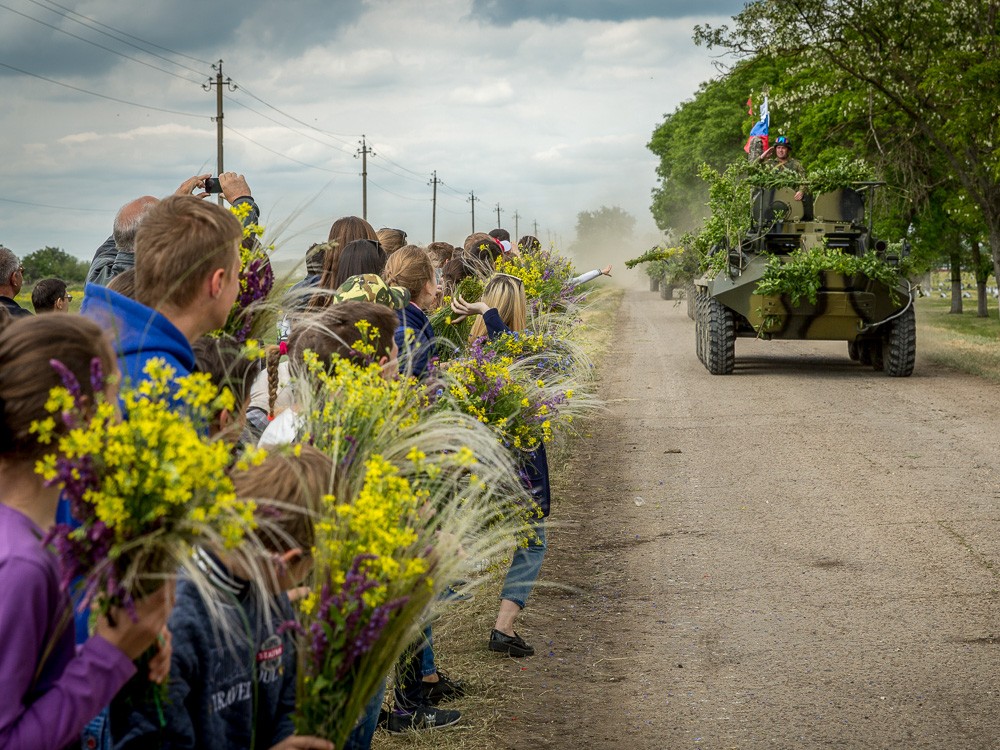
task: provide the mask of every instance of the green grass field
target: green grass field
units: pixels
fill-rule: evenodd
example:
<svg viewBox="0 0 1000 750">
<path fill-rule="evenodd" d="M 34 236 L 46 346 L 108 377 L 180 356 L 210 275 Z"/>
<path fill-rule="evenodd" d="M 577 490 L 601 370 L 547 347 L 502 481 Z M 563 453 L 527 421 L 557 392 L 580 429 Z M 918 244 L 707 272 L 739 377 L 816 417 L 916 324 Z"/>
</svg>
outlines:
<svg viewBox="0 0 1000 750">
<path fill-rule="evenodd" d="M 996 299 L 990 299 L 988 319 L 976 317 L 976 299 L 964 299 L 963 314 L 950 314 L 951 299 L 933 298 L 918 298 L 916 305 L 918 327 L 917 342 L 918 357 L 925 359 L 1000 383 L 1000 318 Z"/>
</svg>

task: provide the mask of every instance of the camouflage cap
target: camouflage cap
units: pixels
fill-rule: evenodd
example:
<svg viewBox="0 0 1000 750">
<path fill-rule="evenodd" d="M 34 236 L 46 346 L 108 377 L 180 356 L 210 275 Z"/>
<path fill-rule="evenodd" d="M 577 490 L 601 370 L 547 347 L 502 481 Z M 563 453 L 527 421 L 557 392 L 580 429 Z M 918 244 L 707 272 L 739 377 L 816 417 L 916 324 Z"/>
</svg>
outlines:
<svg viewBox="0 0 1000 750">
<path fill-rule="evenodd" d="M 382 278 L 375 274 L 364 274 L 350 277 L 341 285 L 333 296 L 334 303 L 349 301 L 366 301 L 385 305 L 395 310 L 400 310 L 406 307 L 410 300 L 410 292 L 405 288 L 387 285 Z"/>
</svg>

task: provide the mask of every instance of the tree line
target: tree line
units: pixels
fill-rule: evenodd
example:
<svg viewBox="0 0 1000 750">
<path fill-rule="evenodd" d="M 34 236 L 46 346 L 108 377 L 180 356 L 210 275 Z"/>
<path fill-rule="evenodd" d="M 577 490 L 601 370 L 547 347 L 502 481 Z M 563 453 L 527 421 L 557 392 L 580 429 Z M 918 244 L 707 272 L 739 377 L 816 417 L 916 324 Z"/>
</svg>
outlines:
<svg viewBox="0 0 1000 750">
<path fill-rule="evenodd" d="M 27 285 L 31 285 L 43 278 L 56 277 L 70 283 L 77 283 L 81 284 L 85 282 L 90 265 L 88 261 L 81 260 L 61 249 L 56 247 L 46 246 L 21 258 L 21 264 L 24 270 L 24 278 Z"/>
<path fill-rule="evenodd" d="M 875 209 L 878 236 L 910 242 L 915 268 L 951 266 L 954 304 L 961 305 L 961 271 L 972 271 L 979 289 L 979 314 L 986 316 L 986 286 L 989 275 L 1000 276 L 1000 0 L 914 0 L 902 8 L 896 0 L 757 0 L 722 27 L 696 26 L 694 41 L 727 54 L 730 63 L 719 77 L 702 85 L 694 97 L 663 118 L 648 146 L 659 157 L 658 186 L 653 192 L 652 212 L 660 229 L 678 234 L 697 227 L 704 218 L 708 187 L 697 176 L 702 162 L 720 170 L 744 156 L 742 149 L 754 121 L 743 105 L 750 93 L 758 107 L 762 92 L 770 92 L 770 134 L 791 137 L 794 157 L 810 166 L 825 166 L 844 156 L 868 160 L 887 184 Z"/>
</svg>

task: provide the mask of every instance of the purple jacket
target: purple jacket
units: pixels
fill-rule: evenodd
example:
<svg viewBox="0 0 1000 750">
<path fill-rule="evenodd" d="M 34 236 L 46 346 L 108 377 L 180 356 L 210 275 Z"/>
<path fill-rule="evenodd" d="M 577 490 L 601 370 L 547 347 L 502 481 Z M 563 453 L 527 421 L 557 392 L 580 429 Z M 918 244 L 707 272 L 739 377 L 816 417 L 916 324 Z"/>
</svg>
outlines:
<svg viewBox="0 0 1000 750">
<path fill-rule="evenodd" d="M 28 518 L 16 510 L 0 503 L 0 591 L 5 592 L 0 602 L 0 747 L 10 750 L 49 748 L 55 750 L 79 743 L 82 730 L 103 708 L 137 670 L 124 653 L 100 637 L 92 637 L 76 653 L 72 613 L 67 595 L 60 590 L 56 558 L 40 544 L 42 531 Z M 51 646 L 51 651 L 43 663 L 42 657 Z"/>
</svg>

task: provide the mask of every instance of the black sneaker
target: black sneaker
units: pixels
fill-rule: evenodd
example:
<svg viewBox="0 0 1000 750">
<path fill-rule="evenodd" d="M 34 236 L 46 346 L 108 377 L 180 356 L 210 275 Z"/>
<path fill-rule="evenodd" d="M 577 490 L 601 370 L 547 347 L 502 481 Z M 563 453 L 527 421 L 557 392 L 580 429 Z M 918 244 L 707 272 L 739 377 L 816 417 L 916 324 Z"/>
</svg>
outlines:
<svg viewBox="0 0 1000 750">
<path fill-rule="evenodd" d="M 421 697 L 427 705 L 435 706 L 442 702 L 462 697 L 467 694 L 462 681 L 453 680 L 440 670 L 438 674 L 439 678 L 438 682 L 431 682 L 421 681 Z"/>
<path fill-rule="evenodd" d="M 512 657 L 524 657 L 534 655 L 534 649 L 529 645 L 515 632 L 513 636 L 508 635 L 498 630 L 494 629 L 491 633 L 488 646 L 491 651 L 505 653 Z"/>
<path fill-rule="evenodd" d="M 408 712 L 397 709 L 389 714 L 385 729 L 391 733 L 400 733 L 408 731 L 421 731 L 447 727 L 455 724 L 461 719 L 461 713 L 456 710 L 441 709 L 429 706 L 418 706 Z"/>
</svg>

